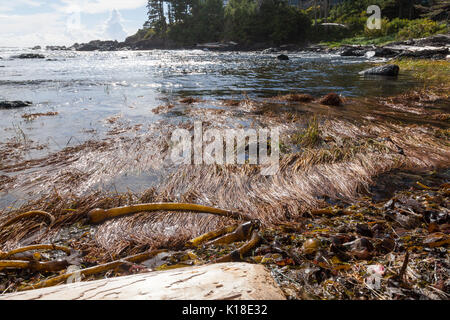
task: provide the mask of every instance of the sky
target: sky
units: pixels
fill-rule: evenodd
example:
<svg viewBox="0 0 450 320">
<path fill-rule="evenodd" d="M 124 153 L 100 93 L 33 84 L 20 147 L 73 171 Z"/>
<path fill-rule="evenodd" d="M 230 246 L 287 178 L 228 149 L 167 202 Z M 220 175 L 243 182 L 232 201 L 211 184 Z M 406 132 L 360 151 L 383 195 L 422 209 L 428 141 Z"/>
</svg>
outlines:
<svg viewBox="0 0 450 320">
<path fill-rule="evenodd" d="M 0 47 L 22 47 L 54 45 L 71 45 L 77 42 L 80 43 L 98 39 L 123 41 L 126 37 L 135 33 L 142 26 L 146 19 L 146 8 L 147 0 L 0 0 Z"/>
</svg>

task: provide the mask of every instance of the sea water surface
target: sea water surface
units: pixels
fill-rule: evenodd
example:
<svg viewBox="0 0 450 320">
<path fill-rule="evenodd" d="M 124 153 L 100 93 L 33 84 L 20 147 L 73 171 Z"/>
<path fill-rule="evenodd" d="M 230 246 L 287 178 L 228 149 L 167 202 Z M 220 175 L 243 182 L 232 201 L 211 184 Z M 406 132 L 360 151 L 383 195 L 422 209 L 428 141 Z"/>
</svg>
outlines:
<svg viewBox="0 0 450 320">
<path fill-rule="evenodd" d="M 333 92 L 349 97 L 370 97 L 396 94 L 421 84 L 410 75 L 402 73 L 396 78 L 364 78 L 357 73 L 371 66 L 376 60 L 360 57 L 341 57 L 337 55 L 300 52 L 288 53 L 290 61 L 278 61 L 275 54 L 262 54 L 258 52 L 213 52 L 200 50 L 91 52 L 53 51 L 10 48 L 0 48 L 0 100 L 24 100 L 33 102 L 32 106 L 18 109 L 0 110 L 0 143 L 24 139 L 45 147 L 25 151 L 24 160 L 37 159 L 66 148 L 79 145 L 89 140 L 100 140 L 108 137 L 108 132 L 111 128 L 110 118 L 120 118 L 128 127 L 138 124 L 148 125 L 162 119 L 167 120 L 167 116 L 151 112 L 156 108 L 189 96 L 209 101 L 223 99 L 240 99 L 246 97 L 257 99 L 294 92 L 310 94 L 317 97 Z M 123 191 L 132 186 L 143 190 L 158 182 L 158 176 L 141 174 L 126 174 L 111 182 L 106 188 L 121 186 Z M 0 194 L 0 207 L 4 207 L 20 199 L 28 199 L 20 191 L 6 190 L 6 194 Z M 13 57 L 23 53 L 38 53 L 44 55 L 46 59 L 18 59 Z M 57 115 L 39 117 L 32 120 L 26 119 L 23 114 L 57 112 Z M 177 114 L 171 116 L 175 122 Z"/>
<path fill-rule="evenodd" d="M 418 84 L 408 74 L 401 74 L 397 79 L 366 79 L 357 73 L 368 67 L 371 60 L 361 57 L 341 57 L 337 55 L 310 53 L 289 53 L 290 61 L 278 61 L 275 54 L 262 54 L 258 52 L 212 52 L 199 50 L 92 52 L 52 51 L 9 48 L 0 48 L 0 100 L 26 100 L 34 102 L 31 107 L 9 110 L 0 110 L 0 142 L 20 133 L 34 140 L 47 144 L 50 150 L 56 150 L 66 146 L 78 144 L 91 138 L 90 132 L 102 133 L 104 118 L 119 115 L 131 122 L 152 122 L 160 117 L 151 111 L 156 107 L 186 96 L 200 97 L 204 99 L 242 98 L 244 94 L 252 98 L 273 96 L 281 93 L 298 92 L 320 96 L 334 91 L 344 96 L 378 96 L 398 93 Z M 39 118 L 29 122 L 21 117 L 24 113 L 41 113 L 58 112 L 57 116 Z M 22 53 L 41 53 L 46 59 L 15 59 L 11 57 Z"/>
</svg>

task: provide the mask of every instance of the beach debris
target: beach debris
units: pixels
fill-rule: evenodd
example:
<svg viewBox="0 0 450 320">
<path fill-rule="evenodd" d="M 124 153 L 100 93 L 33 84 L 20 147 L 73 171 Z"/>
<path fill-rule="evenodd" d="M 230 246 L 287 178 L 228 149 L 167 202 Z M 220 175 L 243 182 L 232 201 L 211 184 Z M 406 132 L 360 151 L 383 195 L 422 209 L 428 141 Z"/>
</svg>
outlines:
<svg viewBox="0 0 450 320">
<path fill-rule="evenodd" d="M 82 276 L 87 276 L 92 275 L 114 269 L 124 264 L 132 262 L 133 263 L 138 263 L 150 259 L 161 252 L 165 252 L 167 250 L 155 250 L 147 252 L 127 257 L 123 259 L 118 260 L 108 263 L 80 270 L 70 272 L 45 280 L 33 285 L 21 288 L 21 291 L 43 288 L 56 285 L 67 280 L 67 279 L 71 277 Z M 2 266 L 0 261 L 0 267 Z"/>
<path fill-rule="evenodd" d="M 180 102 L 186 104 L 192 104 L 200 101 L 200 99 L 195 98 L 191 97 L 187 97 L 182 99 L 181 98 Z"/>
<path fill-rule="evenodd" d="M 201 301 L 210 300 L 286 300 L 285 296 L 268 269 L 261 265 L 246 263 L 227 263 L 225 264 L 215 264 L 196 266 L 162 272 L 135 274 L 125 277 L 95 279 L 94 281 L 60 285 L 55 287 L 16 293 L 0 296 L 0 300 L 62 300 L 173 300 L 197 300 Z M 198 314 L 195 306 L 183 307 L 183 314 Z M 209 314 L 209 317 L 214 318 L 214 311 Z"/>
<path fill-rule="evenodd" d="M 320 241 L 316 239 L 309 239 L 305 241 L 302 246 L 302 252 L 305 254 L 311 254 L 316 253 L 320 246 Z"/>
<path fill-rule="evenodd" d="M 255 248 L 261 243 L 262 239 L 258 232 L 259 231 L 254 230 L 252 234 L 251 239 L 241 247 L 233 251 L 229 254 L 220 258 L 216 259 L 215 262 L 216 263 L 230 262 L 241 261 L 243 260 L 245 255 L 249 254 L 251 250 Z"/>
<path fill-rule="evenodd" d="M 381 287 L 381 280 L 385 272 L 385 269 L 383 265 L 379 264 L 374 264 L 376 265 L 371 265 L 367 266 L 367 273 L 370 275 L 365 280 L 366 285 L 371 289 L 380 289 Z"/>
<path fill-rule="evenodd" d="M 233 231 L 215 240 L 209 242 L 207 245 L 228 244 L 235 242 L 244 241 L 249 240 L 252 235 L 253 231 L 259 228 L 260 224 L 259 220 L 253 220 L 240 225 Z"/>
<path fill-rule="evenodd" d="M 238 227 L 234 225 L 235 226 L 228 226 L 218 230 L 216 230 L 206 233 L 188 241 L 186 245 L 188 247 L 197 247 L 202 244 L 212 239 L 219 237 L 223 235 L 234 231 Z"/>
<path fill-rule="evenodd" d="M 48 112 L 46 113 L 39 113 L 27 114 L 23 114 L 22 117 L 23 118 L 30 121 L 35 119 L 39 117 L 46 116 L 54 116 L 60 114 L 57 112 Z"/>
<path fill-rule="evenodd" d="M 66 269 L 66 273 L 70 273 L 72 275 L 67 278 L 66 283 L 68 284 L 72 283 L 76 283 L 81 282 L 82 278 L 81 273 L 82 268 L 76 265 L 71 265 Z"/>
</svg>

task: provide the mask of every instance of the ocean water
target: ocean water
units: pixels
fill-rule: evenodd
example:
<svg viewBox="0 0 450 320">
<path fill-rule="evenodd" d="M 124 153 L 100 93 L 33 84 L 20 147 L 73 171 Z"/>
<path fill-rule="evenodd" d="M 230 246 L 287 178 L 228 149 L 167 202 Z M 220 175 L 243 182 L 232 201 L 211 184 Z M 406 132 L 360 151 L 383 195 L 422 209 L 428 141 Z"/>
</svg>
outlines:
<svg viewBox="0 0 450 320">
<path fill-rule="evenodd" d="M 157 120 L 159 116 L 150 111 L 156 107 L 186 96 L 200 97 L 206 99 L 241 98 L 245 95 L 254 98 L 271 96 L 282 93 L 295 92 L 307 93 L 318 96 L 333 92 L 348 96 L 374 96 L 395 94 L 418 84 L 409 75 L 401 75 L 396 79 L 365 79 L 357 73 L 370 66 L 369 59 L 325 54 L 305 53 L 289 54 L 291 61 L 278 61 L 275 54 L 264 55 L 258 52 L 241 53 L 237 52 L 210 52 L 201 50 L 92 52 L 52 51 L 9 48 L 0 48 L 0 100 L 28 100 L 34 102 L 31 107 L 9 110 L 0 110 L 0 142 L 22 132 L 31 139 L 49 145 L 48 151 L 53 151 L 69 145 L 75 145 L 92 138 L 92 131 L 101 135 L 104 130 L 104 120 L 109 117 L 120 115 L 129 122 L 151 122 Z M 39 118 L 31 121 L 21 118 L 24 113 L 58 112 L 57 116 Z M 43 54 L 47 59 L 12 59 L 14 55 L 31 52 Z"/>
</svg>

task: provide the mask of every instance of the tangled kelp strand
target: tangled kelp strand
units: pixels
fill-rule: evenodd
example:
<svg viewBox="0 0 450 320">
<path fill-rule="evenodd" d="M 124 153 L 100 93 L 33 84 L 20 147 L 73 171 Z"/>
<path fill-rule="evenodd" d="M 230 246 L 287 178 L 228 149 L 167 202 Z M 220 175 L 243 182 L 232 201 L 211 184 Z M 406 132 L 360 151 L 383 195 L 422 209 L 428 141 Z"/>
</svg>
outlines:
<svg viewBox="0 0 450 320">
<path fill-rule="evenodd" d="M 79 274 L 85 276 L 93 275 L 110 270 L 116 268 L 125 263 L 130 262 L 139 262 L 147 260 L 160 253 L 166 250 L 156 250 L 153 251 L 132 256 L 105 264 L 71 272 L 55 277 L 49 279 L 30 286 L 23 287 L 21 291 L 29 290 L 34 289 L 43 288 L 55 285 L 62 282 L 75 275 L 75 274 Z"/>
<path fill-rule="evenodd" d="M 105 210 L 103 209 L 94 209 L 89 212 L 88 216 L 90 223 L 99 223 L 107 219 L 130 214 L 142 212 L 159 211 L 165 210 L 170 211 L 178 210 L 181 211 L 191 211 L 203 213 L 208 213 L 225 217 L 237 219 L 250 220 L 250 218 L 243 214 L 236 212 L 220 209 L 202 205 L 186 203 L 148 203 L 146 204 L 139 204 Z"/>
<path fill-rule="evenodd" d="M 229 244 L 233 242 L 244 241 L 250 239 L 254 230 L 257 230 L 260 226 L 259 220 L 254 220 L 240 225 L 233 231 L 206 244 L 207 245 L 225 244 Z"/>
<path fill-rule="evenodd" d="M 241 261 L 243 260 L 245 255 L 249 254 L 251 250 L 252 250 L 258 246 L 262 240 L 262 239 L 258 231 L 254 230 L 252 233 L 251 239 L 241 247 L 233 251 L 229 254 L 215 260 L 214 262 L 217 263 L 228 262 L 237 261 Z"/>
<path fill-rule="evenodd" d="M 0 252 L 0 259 L 6 259 L 19 253 L 36 250 L 59 250 L 63 251 L 67 254 L 71 254 L 72 250 L 68 247 L 60 246 L 52 244 L 41 244 L 37 245 L 32 245 L 25 247 L 15 249 L 5 253 Z"/>
<path fill-rule="evenodd" d="M 34 271 L 43 272 L 55 272 L 63 270 L 69 266 L 68 260 L 59 260 L 40 262 L 42 261 L 34 261 L 12 260 L 0 260 L 0 270 L 5 268 L 20 269 L 29 269 Z"/>
<path fill-rule="evenodd" d="M 214 230 L 210 232 L 208 232 L 202 235 L 188 241 L 186 245 L 188 247 L 196 247 L 212 239 L 219 237 L 223 235 L 234 231 L 238 227 L 236 226 L 228 226 L 218 230 Z"/>
<path fill-rule="evenodd" d="M 55 219 L 52 215 L 47 212 L 38 210 L 33 210 L 35 211 L 31 211 L 20 214 L 12 218 L 6 222 L 4 224 L 2 227 L 6 227 L 11 225 L 22 219 L 37 216 L 42 216 L 48 219 L 49 221 L 49 225 L 51 225 L 54 223 Z"/>
</svg>

